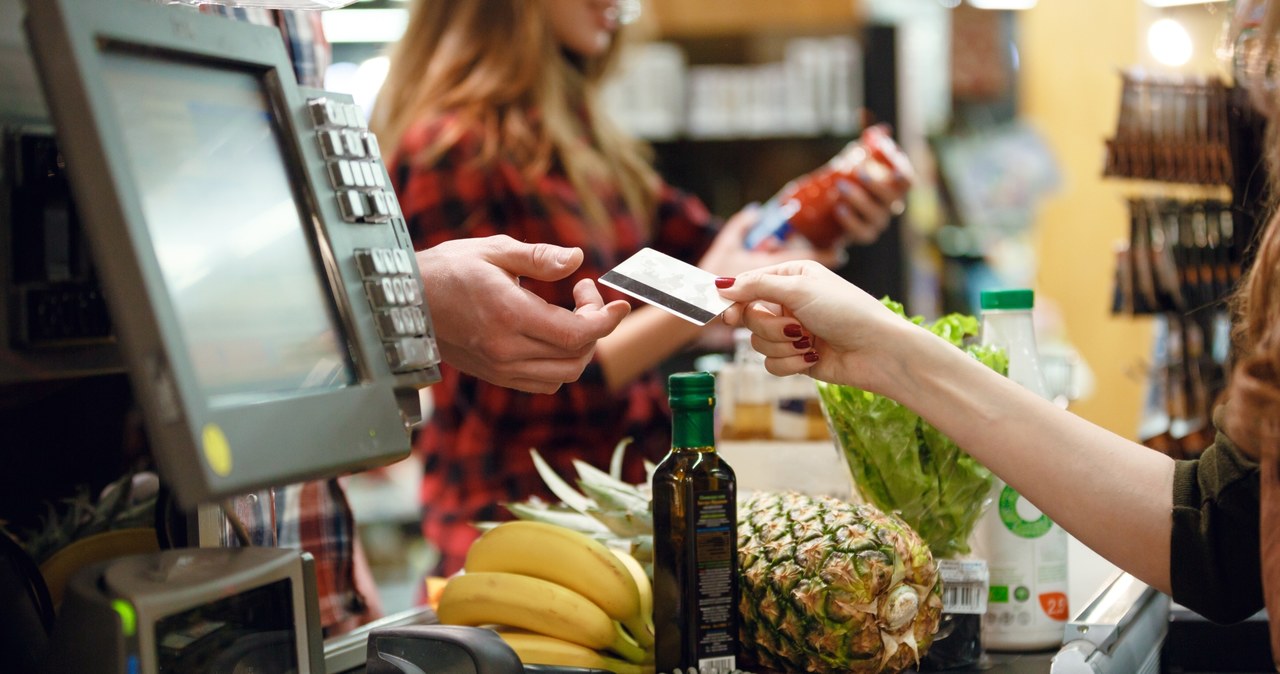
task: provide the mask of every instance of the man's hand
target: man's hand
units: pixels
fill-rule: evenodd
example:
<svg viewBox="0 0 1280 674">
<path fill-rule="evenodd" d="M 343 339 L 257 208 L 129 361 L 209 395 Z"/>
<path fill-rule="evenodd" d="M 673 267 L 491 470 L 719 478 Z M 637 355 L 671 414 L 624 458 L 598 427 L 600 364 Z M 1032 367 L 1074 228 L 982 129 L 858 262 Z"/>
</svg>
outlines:
<svg viewBox="0 0 1280 674">
<path fill-rule="evenodd" d="M 494 384 L 534 393 L 554 393 L 563 383 L 576 381 L 590 360 L 597 340 L 613 331 L 631 309 L 625 300 L 605 304 L 592 279 L 583 279 L 574 287 L 575 311 L 553 306 L 518 284 L 521 275 L 548 282 L 566 278 L 582 264 L 582 250 L 543 244 L 524 244 L 504 235 L 449 241 L 416 254 L 436 335 L 444 360 L 460 370 Z"/>
</svg>

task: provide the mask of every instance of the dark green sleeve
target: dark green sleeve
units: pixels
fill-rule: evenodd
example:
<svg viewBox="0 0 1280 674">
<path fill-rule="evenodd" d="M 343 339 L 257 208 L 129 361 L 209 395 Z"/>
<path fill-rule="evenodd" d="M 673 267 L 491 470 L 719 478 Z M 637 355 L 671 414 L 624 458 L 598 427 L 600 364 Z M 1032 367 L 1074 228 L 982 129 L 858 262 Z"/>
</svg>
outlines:
<svg viewBox="0 0 1280 674">
<path fill-rule="evenodd" d="M 1229 438 L 1219 431 L 1214 442 L 1197 460 L 1179 461 L 1175 464 L 1171 551 L 1171 582 L 1174 600 L 1210 619 L 1219 622 L 1235 622 L 1251 616 L 1263 607 L 1259 538 L 1259 480 L 1257 464 L 1241 454 Z"/>
</svg>

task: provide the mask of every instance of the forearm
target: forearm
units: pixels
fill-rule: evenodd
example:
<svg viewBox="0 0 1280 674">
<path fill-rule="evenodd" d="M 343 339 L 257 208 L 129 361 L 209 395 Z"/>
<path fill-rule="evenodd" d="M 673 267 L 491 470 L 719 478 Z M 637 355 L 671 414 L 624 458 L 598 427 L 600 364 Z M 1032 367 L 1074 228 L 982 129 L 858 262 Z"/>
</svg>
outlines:
<svg viewBox="0 0 1280 674">
<path fill-rule="evenodd" d="M 1170 591 L 1170 548 L 1173 460 L 1090 423 L 1038 397 L 923 330 L 914 330 L 892 349 L 899 355 L 881 359 L 885 393 L 912 409 L 931 411 L 924 417 L 1087 546 L 1162 592 Z"/>
<path fill-rule="evenodd" d="M 596 343 L 596 357 L 602 370 L 605 381 L 611 391 L 616 391 L 658 365 L 684 347 L 697 337 L 701 327 L 651 306 L 645 306 L 633 311 L 613 332 Z"/>
</svg>

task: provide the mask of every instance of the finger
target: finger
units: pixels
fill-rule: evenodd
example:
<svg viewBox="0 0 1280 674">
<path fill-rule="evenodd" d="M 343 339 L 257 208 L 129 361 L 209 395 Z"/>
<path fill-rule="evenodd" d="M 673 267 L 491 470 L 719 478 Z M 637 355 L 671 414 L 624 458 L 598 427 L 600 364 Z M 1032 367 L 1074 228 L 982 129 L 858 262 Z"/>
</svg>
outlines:
<svg viewBox="0 0 1280 674">
<path fill-rule="evenodd" d="M 521 311 L 518 329 L 528 338 L 542 343 L 548 350 L 544 355 L 557 356 L 576 355 L 584 349 L 590 349 L 597 340 L 611 333 L 631 310 L 627 302 L 619 300 L 605 304 L 593 281 L 589 279 L 582 279 L 574 286 L 575 310 L 570 312 L 563 308 L 548 304 L 534 295 L 535 301 L 528 302 Z"/>
<path fill-rule="evenodd" d="M 776 376 L 787 376 L 807 372 L 812 369 L 816 362 L 807 359 L 803 352 L 783 357 L 772 357 L 766 356 L 764 364 L 767 371 Z"/>
<path fill-rule="evenodd" d="M 813 341 L 811 337 L 802 337 L 794 340 L 780 341 L 774 341 L 753 334 L 751 345 L 754 350 L 767 358 L 787 358 L 803 354 L 813 350 Z"/>
<path fill-rule="evenodd" d="M 520 364 L 518 368 L 507 373 L 505 385 L 509 387 L 532 393 L 554 393 L 564 384 L 577 381 L 586 366 L 590 361 L 589 357 L 578 359 L 559 359 L 529 360 Z"/>
<path fill-rule="evenodd" d="M 541 394 L 555 394 L 564 384 L 557 382 L 545 382 L 537 380 L 525 379 L 513 379 L 501 384 L 505 387 L 528 393 Z"/>
<path fill-rule="evenodd" d="M 598 310 L 602 308 L 605 304 L 602 296 L 594 282 L 590 279 L 581 279 L 575 285 L 573 289 L 573 295 L 575 303 L 575 313 Z"/>
<path fill-rule="evenodd" d="M 744 238 L 746 233 L 758 220 L 760 216 L 760 209 L 758 205 L 754 204 L 749 204 L 729 218 L 723 226 L 723 230 L 739 233 Z"/>
<path fill-rule="evenodd" d="M 874 178 L 863 169 L 858 175 L 857 186 L 878 203 L 887 206 L 902 197 L 906 189 L 904 185 L 905 178 L 896 172 L 888 176 L 884 176 L 879 179 Z"/>
<path fill-rule="evenodd" d="M 543 243 L 530 244 L 521 242 L 504 235 L 489 238 L 489 257 L 492 262 L 515 276 L 524 276 L 543 281 L 555 281 L 565 278 L 580 266 L 584 255 L 581 249 L 564 247 Z"/>
<path fill-rule="evenodd" d="M 733 327 L 741 326 L 742 322 L 744 307 L 742 304 L 734 303 L 721 314 L 721 320 L 726 324 Z"/>
<path fill-rule="evenodd" d="M 761 300 L 796 311 L 797 305 L 806 301 L 804 286 L 798 282 L 798 277 L 820 270 L 828 271 L 812 261 L 794 261 L 774 265 L 743 273 L 734 278 L 727 287 L 716 287 L 721 296 L 735 302 L 753 302 Z"/>
<path fill-rule="evenodd" d="M 852 210 L 847 204 L 838 203 L 833 210 L 833 214 L 844 231 L 846 237 L 851 243 L 859 245 L 866 245 L 874 242 L 879 236 L 883 229 L 868 221 L 854 214 Z"/>
<path fill-rule="evenodd" d="M 804 328 L 802 324 L 794 318 L 756 309 L 750 310 L 744 320 L 744 326 L 751 330 L 755 339 L 781 344 L 793 345 L 797 342 L 809 338 L 809 333 Z M 783 355 L 790 355 L 786 352 L 779 351 Z"/>
<path fill-rule="evenodd" d="M 595 283 L 590 279 L 581 279 L 574 287 L 575 309 L 574 313 L 591 321 L 593 326 L 587 331 L 596 334 L 592 341 L 611 333 L 630 311 L 630 304 L 624 300 L 615 300 L 606 304 Z"/>
<path fill-rule="evenodd" d="M 836 185 L 842 197 L 842 201 L 837 205 L 844 205 L 851 209 L 853 215 L 857 216 L 876 228 L 880 228 L 887 224 L 890 216 L 889 205 L 892 197 L 883 201 L 872 193 L 865 185 L 849 181 L 841 181 Z"/>
</svg>

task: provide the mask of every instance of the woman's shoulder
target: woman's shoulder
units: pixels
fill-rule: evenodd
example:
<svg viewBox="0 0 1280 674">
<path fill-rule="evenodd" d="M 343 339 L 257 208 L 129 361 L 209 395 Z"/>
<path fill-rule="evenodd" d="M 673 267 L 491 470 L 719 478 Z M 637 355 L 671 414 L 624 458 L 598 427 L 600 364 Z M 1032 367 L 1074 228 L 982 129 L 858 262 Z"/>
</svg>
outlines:
<svg viewBox="0 0 1280 674">
<path fill-rule="evenodd" d="M 408 127 L 400 140 L 396 155 L 416 163 L 439 164 L 466 163 L 479 157 L 483 148 L 483 133 L 479 125 L 454 112 L 445 112 L 420 119 Z"/>
</svg>

